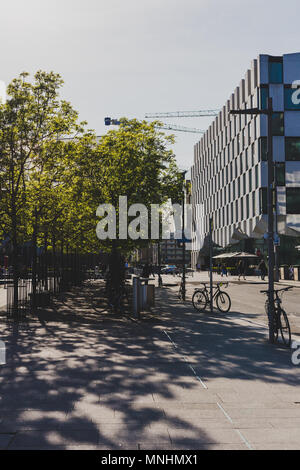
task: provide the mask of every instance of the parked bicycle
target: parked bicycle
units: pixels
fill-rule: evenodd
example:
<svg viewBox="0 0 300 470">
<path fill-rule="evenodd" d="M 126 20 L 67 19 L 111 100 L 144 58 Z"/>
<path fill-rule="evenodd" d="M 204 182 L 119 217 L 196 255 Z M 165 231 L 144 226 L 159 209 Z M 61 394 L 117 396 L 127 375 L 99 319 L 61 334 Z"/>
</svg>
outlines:
<svg viewBox="0 0 300 470">
<path fill-rule="evenodd" d="M 227 313 L 231 307 L 231 299 L 227 293 L 220 289 L 223 285 L 226 289 L 228 286 L 228 282 L 224 283 L 220 282 L 213 286 L 215 291 L 212 296 L 219 311 L 223 313 Z M 203 288 L 199 289 L 199 288 L 195 289 L 192 299 L 192 302 L 195 309 L 199 311 L 204 311 L 210 303 L 210 291 L 207 285 L 208 283 L 203 282 Z"/>
<path fill-rule="evenodd" d="M 279 332 L 280 330 L 282 340 L 285 346 L 290 347 L 291 343 L 291 332 L 288 318 L 286 313 L 282 307 L 282 300 L 280 297 L 284 292 L 288 291 L 294 287 L 290 286 L 285 288 L 274 290 L 274 331 L 274 340 L 278 342 Z M 268 297 L 265 303 L 265 310 L 268 315 L 269 302 Z M 263 290 L 259 292 L 269 295 L 269 290 Z"/>
<path fill-rule="evenodd" d="M 183 279 L 181 277 L 181 281 L 178 293 L 178 298 L 181 300 L 183 300 L 185 296 L 184 295 L 184 290 L 186 294 L 186 288 L 185 288 L 183 283 Z"/>
</svg>

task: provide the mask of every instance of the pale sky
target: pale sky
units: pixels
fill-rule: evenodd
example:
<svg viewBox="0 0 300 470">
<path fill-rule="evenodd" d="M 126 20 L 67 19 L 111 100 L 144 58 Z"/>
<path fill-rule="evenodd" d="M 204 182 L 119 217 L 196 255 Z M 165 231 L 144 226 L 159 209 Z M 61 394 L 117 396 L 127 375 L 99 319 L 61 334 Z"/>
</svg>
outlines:
<svg viewBox="0 0 300 470">
<path fill-rule="evenodd" d="M 1 54 L 0 79 L 7 83 L 23 71 L 33 73 L 39 69 L 60 73 L 65 81 L 62 95 L 79 111 L 81 120 L 87 120 L 90 128 L 94 128 L 100 136 L 108 130 L 104 125 L 104 116 L 116 118 L 123 116 L 142 119 L 147 112 L 212 109 L 221 108 L 240 81 L 253 59 L 261 53 L 276 55 L 300 51 L 299 0 L 293 0 L 169 0 L 0 0 L 1 10 L 0 42 Z M 193 161 L 193 146 L 201 135 L 177 133 L 174 149 L 180 168 L 188 169 Z M 165 121 L 179 125 L 206 129 L 213 118 L 166 119 Z"/>
</svg>

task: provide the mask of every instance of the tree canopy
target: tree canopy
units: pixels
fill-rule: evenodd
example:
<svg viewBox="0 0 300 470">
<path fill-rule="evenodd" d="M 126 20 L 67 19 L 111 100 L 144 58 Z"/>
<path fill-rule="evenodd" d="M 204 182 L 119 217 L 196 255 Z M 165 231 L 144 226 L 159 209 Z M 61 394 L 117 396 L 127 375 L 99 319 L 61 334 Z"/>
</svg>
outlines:
<svg viewBox="0 0 300 470">
<path fill-rule="evenodd" d="M 129 205 L 139 202 L 149 208 L 151 204 L 161 204 L 169 198 L 178 201 L 182 182 L 171 147 L 175 136 L 168 136 L 159 129 L 160 124 L 122 118 L 119 127 L 98 138 L 94 131 L 85 129 L 87 123 L 78 121 L 78 114 L 69 103 L 59 97 L 63 81 L 59 74 L 38 71 L 31 82 L 28 73 L 23 73 L 11 82 L 7 90 L 8 99 L 5 104 L 0 104 L 0 240 L 8 237 L 12 246 L 13 264 L 17 264 L 18 247 L 28 241 L 47 248 L 55 246 L 86 252 L 111 251 L 112 241 L 100 241 L 96 236 L 96 227 L 99 220 L 96 215 L 97 206 L 104 203 L 112 203 L 117 209 L 119 196 L 127 196 Z M 123 252 L 129 252 L 134 247 L 144 244 L 144 240 L 117 240 L 117 247 Z"/>
</svg>

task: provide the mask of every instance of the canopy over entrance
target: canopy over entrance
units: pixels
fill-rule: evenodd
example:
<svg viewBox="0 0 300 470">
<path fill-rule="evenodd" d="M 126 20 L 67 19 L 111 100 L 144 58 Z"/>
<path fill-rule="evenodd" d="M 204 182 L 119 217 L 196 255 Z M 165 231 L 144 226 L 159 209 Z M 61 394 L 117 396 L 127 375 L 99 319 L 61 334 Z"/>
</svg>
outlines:
<svg viewBox="0 0 300 470">
<path fill-rule="evenodd" d="M 236 252 L 234 253 L 224 253 L 213 257 L 213 259 L 218 259 L 235 258 L 257 258 L 257 255 L 245 252 Z"/>
</svg>

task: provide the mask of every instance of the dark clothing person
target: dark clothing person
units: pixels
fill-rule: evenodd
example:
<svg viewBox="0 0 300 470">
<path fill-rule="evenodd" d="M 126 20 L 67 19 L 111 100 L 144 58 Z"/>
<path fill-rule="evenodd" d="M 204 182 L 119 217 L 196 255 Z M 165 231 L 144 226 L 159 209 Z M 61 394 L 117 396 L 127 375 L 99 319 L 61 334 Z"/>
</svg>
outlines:
<svg viewBox="0 0 300 470">
<path fill-rule="evenodd" d="M 223 263 L 221 266 L 221 275 L 222 277 L 225 276 L 227 277 L 227 269 L 225 265 Z"/>
<path fill-rule="evenodd" d="M 146 263 L 143 268 L 142 275 L 143 278 L 149 278 L 149 277 L 151 273 L 151 268 L 148 263 Z M 148 283 L 148 281 L 145 281 L 146 286 Z"/>
<path fill-rule="evenodd" d="M 240 277 L 243 276 L 244 280 L 246 280 L 245 276 L 246 270 L 246 265 L 244 260 L 240 260 L 237 267 L 238 277 L 239 275 L 239 279 L 240 281 Z"/>
<path fill-rule="evenodd" d="M 264 280 L 267 272 L 267 268 L 264 260 L 261 260 L 261 261 L 258 266 L 259 271 L 260 269 L 261 276 L 261 280 Z"/>
</svg>

